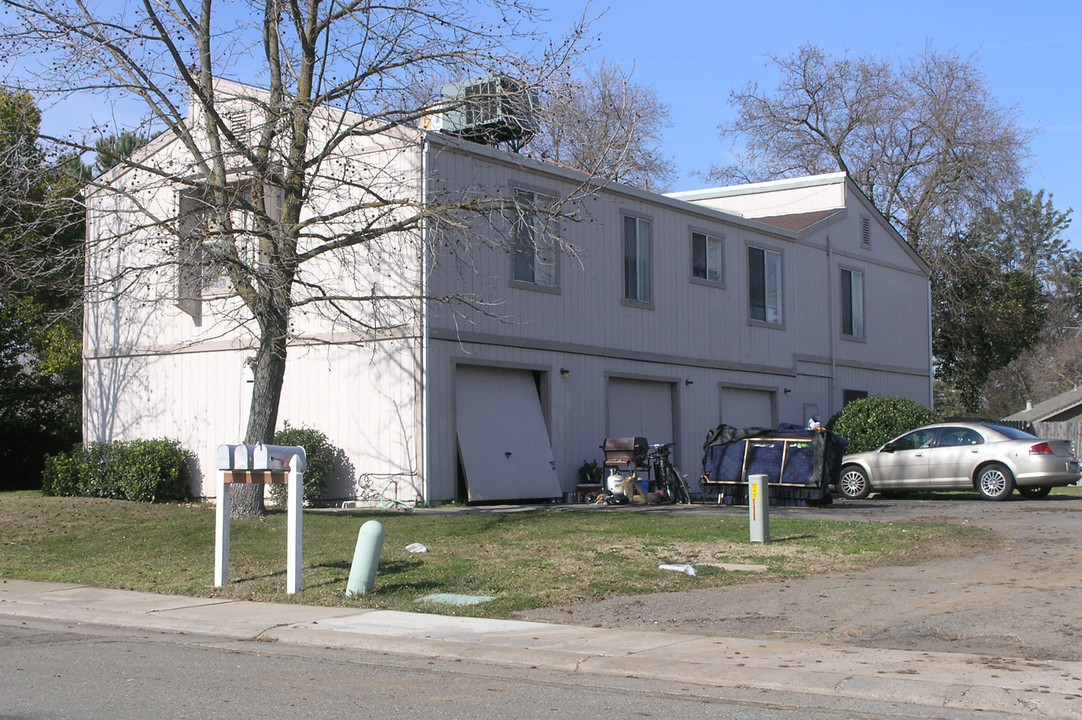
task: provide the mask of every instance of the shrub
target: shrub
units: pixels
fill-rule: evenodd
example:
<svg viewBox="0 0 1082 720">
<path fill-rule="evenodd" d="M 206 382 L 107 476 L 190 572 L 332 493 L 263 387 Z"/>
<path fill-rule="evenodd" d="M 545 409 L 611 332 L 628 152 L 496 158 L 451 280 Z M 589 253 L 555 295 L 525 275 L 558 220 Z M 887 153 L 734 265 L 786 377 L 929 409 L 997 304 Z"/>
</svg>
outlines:
<svg viewBox="0 0 1082 720">
<path fill-rule="evenodd" d="M 851 402 L 830 419 L 826 428 L 849 441 L 848 454 L 876 449 L 889 440 L 909 430 L 938 420 L 937 415 L 925 406 L 906 398 L 874 395 Z"/>
<path fill-rule="evenodd" d="M 578 471 L 578 480 L 579 484 L 590 485 L 602 484 L 604 480 L 603 469 L 601 465 L 595 460 L 584 461 Z"/>
<path fill-rule="evenodd" d="M 100 497 L 146 502 L 187 499 L 190 495 L 189 487 L 187 454 L 177 441 L 163 439 L 126 441 L 111 443 L 93 443 L 77 446 L 69 453 L 47 457 L 43 477 L 43 493 L 47 495 Z"/>
<path fill-rule="evenodd" d="M 308 427 L 293 428 L 288 423 L 274 435 L 274 444 L 286 446 L 299 446 L 305 449 L 307 465 L 304 475 L 303 504 L 310 506 L 319 502 L 326 491 L 328 482 L 334 475 L 342 451 L 330 443 L 326 435 L 320 431 Z M 269 493 L 276 504 L 284 508 L 287 504 L 288 490 L 286 485 L 272 485 Z"/>
<path fill-rule="evenodd" d="M 81 494 L 81 488 L 86 472 L 86 457 L 82 445 L 76 445 L 71 452 L 45 456 L 42 477 L 42 493 L 47 496 L 76 496 Z"/>
<path fill-rule="evenodd" d="M 176 500 L 186 499 L 189 495 L 186 455 L 177 442 L 161 439 L 113 443 L 108 475 L 118 497 L 135 501 Z"/>
</svg>

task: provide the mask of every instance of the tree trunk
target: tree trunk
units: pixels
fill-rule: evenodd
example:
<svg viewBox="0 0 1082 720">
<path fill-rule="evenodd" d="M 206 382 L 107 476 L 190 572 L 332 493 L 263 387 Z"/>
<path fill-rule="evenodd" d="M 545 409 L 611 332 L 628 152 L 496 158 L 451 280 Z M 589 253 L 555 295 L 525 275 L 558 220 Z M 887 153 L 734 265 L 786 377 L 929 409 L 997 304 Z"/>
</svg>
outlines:
<svg viewBox="0 0 1082 720">
<path fill-rule="evenodd" d="M 273 320 L 261 322 L 262 330 L 255 362 L 253 366 L 254 382 L 248 421 L 244 442 L 249 444 L 272 443 L 276 427 L 279 403 L 284 377 L 287 350 L 286 331 L 288 320 L 283 316 L 276 316 Z M 233 486 L 232 492 L 231 518 L 236 519 L 245 519 L 262 516 L 265 512 L 263 485 L 246 484 Z"/>
</svg>

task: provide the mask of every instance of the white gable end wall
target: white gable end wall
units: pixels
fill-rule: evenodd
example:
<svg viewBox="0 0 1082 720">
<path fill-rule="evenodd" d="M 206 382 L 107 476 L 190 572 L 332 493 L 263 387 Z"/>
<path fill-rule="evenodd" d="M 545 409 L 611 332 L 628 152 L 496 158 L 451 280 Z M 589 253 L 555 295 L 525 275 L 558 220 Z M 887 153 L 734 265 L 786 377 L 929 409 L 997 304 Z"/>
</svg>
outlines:
<svg viewBox="0 0 1082 720">
<path fill-rule="evenodd" d="M 251 324 L 235 322 L 245 314 L 237 299 L 226 292 L 204 294 L 200 312 L 193 316 L 177 307 L 177 264 L 171 256 L 180 189 L 176 184 L 147 173 L 127 173 L 113 180 L 116 185 L 135 189 L 142 211 L 136 210 L 125 195 L 99 190 L 88 197 L 87 305 L 84 320 L 84 440 L 105 442 L 138 438 L 165 437 L 178 439 L 197 458 L 193 492 L 204 497 L 214 495 L 213 471 L 216 445 L 243 440 L 251 392 L 250 360 L 256 352 Z M 354 497 L 364 481 L 378 488 L 392 481 L 398 493 L 409 501 L 421 497 L 419 432 L 420 334 L 419 304 L 409 299 L 354 308 L 360 323 L 343 322 L 311 305 L 292 314 L 297 340 L 290 346 L 278 424 L 317 428 L 346 453 L 351 467 L 328 488 L 331 497 Z M 347 295 L 375 291 L 387 296 L 416 297 L 421 280 L 420 237 L 402 232 L 306 265 L 300 276 Z M 420 198 L 420 152 L 415 140 L 386 137 L 358 139 L 324 164 L 313 197 L 326 213 L 354 201 L 342 191 L 352 176 L 366 177 L 377 187 Z M 183 155 L 177 143 L 165 142 L 153 154 L 161 167 L 183 167 Z M 157 265 L 156 271 L 114 279 L 118 268 Z M 394 329 L 373 335 L 364 325 Z M 157 226 L 143 211 L 166 222 Z"/>
<path fill-rule="evenodd" d="M 846 204 L 845 184 L 846 178 L 844 173 L 824 175 L 683 192 L 671 193 L 667 196 L 723 211 L 735 213 L 748 218 L 755 218 L 844 208 Z"/>
</svg>

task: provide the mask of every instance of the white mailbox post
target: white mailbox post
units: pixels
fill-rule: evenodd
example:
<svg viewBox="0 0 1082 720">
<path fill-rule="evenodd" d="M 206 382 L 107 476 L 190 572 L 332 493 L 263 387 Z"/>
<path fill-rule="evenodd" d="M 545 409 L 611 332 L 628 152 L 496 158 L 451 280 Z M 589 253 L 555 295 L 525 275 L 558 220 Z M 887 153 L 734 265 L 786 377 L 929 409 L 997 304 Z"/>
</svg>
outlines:
<svg viewBox="0 0 1082 720">
<path fill-rule="evenodd" d="M 218 445 L 217 452 L 218 484 L 217 492 L 214 587 L 220 587 L 229 583 L 229 552 L 230 538 L 231 488 L 233 484 L 286 484 L 288 525 L 287 540 L 287 593 L 294 594 L 301 589 L 303 476 L 306 466 L 306 454 L 304 448 L 297 446 L 257 445 Z"/>
</svg>

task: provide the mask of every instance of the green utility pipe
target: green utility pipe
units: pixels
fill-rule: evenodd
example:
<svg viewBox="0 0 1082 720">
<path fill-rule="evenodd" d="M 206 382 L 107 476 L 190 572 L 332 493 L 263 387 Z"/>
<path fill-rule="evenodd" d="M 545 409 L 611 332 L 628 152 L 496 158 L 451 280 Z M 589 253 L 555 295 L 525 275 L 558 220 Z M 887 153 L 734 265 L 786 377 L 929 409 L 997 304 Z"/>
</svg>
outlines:
<svg viewBox="0 0 1082 720">
<path fill-rule="evenodd" d="M 379 521 L 369 520 L 363 524 L 359 531 L 357 543 L 348 581 L 346 593 L 347 597 L 368 594 L 374 587 L 377 570 L 385 536 L 385 529 Z"/>
</svg>

